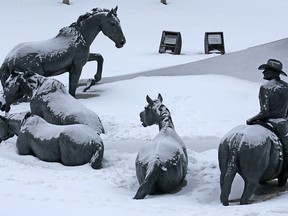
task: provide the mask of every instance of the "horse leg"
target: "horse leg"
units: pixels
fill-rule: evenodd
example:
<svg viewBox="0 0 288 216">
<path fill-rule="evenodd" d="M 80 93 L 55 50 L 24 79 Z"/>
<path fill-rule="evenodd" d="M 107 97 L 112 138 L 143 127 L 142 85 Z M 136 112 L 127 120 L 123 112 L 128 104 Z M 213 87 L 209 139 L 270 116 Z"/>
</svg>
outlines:
<svg viewBox="0 0 288 216">
<path fill-rule="evenodd" d="M 100 169 L 101 167 L 103 157 L 104 153 L 104 147 L 102 143 L 95 143 L 97 142 L 93 143 L 93 148 L 94 152 L 89 163 L 90 163 L 91 167 L 94 169 Z"/>
<path fill-rule="evenodd" d="M 97 61 L 97 71 L 94 77 L 95 83 L 94 85 L 101 80 L 102 76 L 103 65 L 104 59 L 101 54 L 97 53 L 90 53 L 88 58 L 88 62 L 91 61 Z"/>
<path fill-rule="evenodd" d="M 22 134 L 20 134 L 17 139 L 16 144 L 17 150 L 19 155 L 34 155 L 34 154 L 28 143 L 27 137 Z"/>
<path fill-rule="evenodd" d="M 103 58 L 101 55 L 102 54 L 94 53 L 90 53 L 89 56 L 88 61 L 92 61 L 96 60 L 98 65 L 97 67 L 97 71 L 95 75 L 94 74 L 94 79 L 89 79 L 87 82 L 86 86 L 83 90 L 83 92 L 85 92 L 90 89 L 90 87 L 95 85 L 95 84 L 101 80 L 102 76 L 102 71 L 104 59 Z"/>
<path fill-rule="evenodd" d="M 231 192 L 231 189 L 233 181 L 237 172 L 236 162 L 236 158 L 235 153 L 231 155 L 229 152 L 229 141 L 225 141 L 219 145 L 218 153 L 218 157 L 220 172 L 221 172 L 220 177 L 220 186 L 221 190 L 220 199 L 221 203 L 225 206 L 229 206 L 229 202 L 228 199 Z"/>
<path fill-rule="evenodd" d="M 240 205 L 248 204 L 249 203 L 249 199 L 250 199 L 252 195 L 255 191 L 258 185 L 259 181 L 260 180 L 256 180 L 258 179 L 253 177 L 253 179 L 248 179 L 244 180 L 245 182 L 244 191 L 241 197 L 240 201 Z"/>
<path fill-rule="evenodd" d="M 228 206 L 229 204 L 229 203 L 228 199 L 231 192 L 231 190 L 232 184 L 236 174 L 236 167 L 235 167 L 231 169 L 227 169 L 226 172 L 222 172 L 221 170 L 220 181 L 221 192 L 220 199 L 221 203 L 225 206 Z"/>
<path fill-rule="evenodd" d="M 78 65 L 73 65 L 70 71 L 69 72 L 69 94 L 74 97 L 75 97 L 79 79 L 82 71 L 82 67 L 84 66 L 80 65 L 82 66 Z"/>
</svg>

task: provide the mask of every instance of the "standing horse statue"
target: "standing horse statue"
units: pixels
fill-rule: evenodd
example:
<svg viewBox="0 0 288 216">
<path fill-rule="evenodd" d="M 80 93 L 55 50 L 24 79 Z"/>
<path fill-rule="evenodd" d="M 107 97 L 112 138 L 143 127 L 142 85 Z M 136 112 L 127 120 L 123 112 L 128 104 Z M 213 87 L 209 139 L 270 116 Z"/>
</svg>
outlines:
<svg viewBox="0 0 288 216">
<path fill-rule="evenodd" d="M 237 172 L 242 177 L 244 181 L 244 190 L 240 200 L 240 204 L 248 204 L 251 197 L 259 184 L 278 178 L 279 187 L 286 183 L 281 181 L 281 172 L 283 165 L 283 152 L 281 143 L 277 136 L 270 130 L 260 125 L 254 124 L 256 125 L 241 125 L 234 128 L 223 137 L 220 143 L 218 151 L 218 160 L 221 173 L 220 178 L 220 182 L 221 192 L 220 199 L 223 205 L 227 206 L 229 203 L 228 198 L 231 191 L 232 183 Z"/>
<path fill-rule="evenodd" d="M 101 31 L 114 42 L 117 48 L 122 48 L 126 41 L 120 25 L 120 21 L 117 16 L 117 7 L 111 10 L 95 8 L 91 12 L 80 16 L 77 21 L 68 26 L 61 29 L 56 37 L 48 40 L 37 42 L 22 43 L 13 48 L 6 57 L 0 69 L 0 75 L 2 86 L 4 88 L 4 83 L 12 71 L 33 71 L 46 77 L 54 76 L 68 72 L 69 74 L 69 93 L 74 97 L 83 66 L 89 61 L 97 60 L 98 64 L 98 70 L 93 79 L 85 90 L 89 88 L 101 79 L 102 75 L 102 69 L 103 59 L 101 54 L 89 53 L 90 46 L 97 35 Z"/>
<path fill-rule="evenodd" d="M 7 112 L 10 110 L 11 104 L 17 101 L 24 96 L 30 97 L 30 109 L 32 113 L 40 116 L 45 119 L 48 123 L 59 125 L 82 124 L 89 126 L 99 134 L 104 132 L 104 128 L 98 115 L 94 112 L 83 105 L 68 93 L 64 85 L 59 81 L 55 79 L 45 77 L 32 72 L 21 73 L 23 72 L 12 72 L 6 81 L 4 87 L 4 93 L 5 103 L 2 105 L 1 110 Z"/>
<path fill-rule="evenodd" d="M 47 122 L 39 116 L 33 115 L 30 113 L 20 113 L 18 114 L 11 114 L 7 117 L 0 116 L 0 141 L 8 139 L 15 134 L 18 136 L 16 143 L 17 150 L 20 155 L 33 155 L 46 162 L 59 162 L 67 166 L 75 166 L 90 163 L 92 168 L 97 169 L 101 168 L 102 161 L 104 152 L 104 148 L 102 140 L 96 132 L 88 126 L 79 124 L 69 125 L 53 125 Z"/>
<path fill-rule="evenodd" d="M 136 160 L 136 174 L 140 186 L 134 198 L 135 199 L 143 199 L 148 194 L 152 195 L 156 193 L 171 193 L 181 188 L 181 184 L 185 177 L 187 172 L 188 159 L 185 145 L 174 129 L 174 127 L 170 113 L 168 109 L 162 103 L 163 100 L 161 95 L 159 94 L 157 99 L 153 101 L 148 95 L 146 98 L 148 104 L 140 114 L 142 125 L 145 127 L 155 124 L 159 125 L 159 133 L 149 144 L 139 151 Z"/>
</svg>

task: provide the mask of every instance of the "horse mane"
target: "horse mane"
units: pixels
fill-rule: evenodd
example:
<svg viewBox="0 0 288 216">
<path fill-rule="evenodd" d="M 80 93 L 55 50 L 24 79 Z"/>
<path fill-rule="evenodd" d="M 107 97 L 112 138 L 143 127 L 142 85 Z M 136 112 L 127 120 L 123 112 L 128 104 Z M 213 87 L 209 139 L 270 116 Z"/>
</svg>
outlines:
<svg viewBox="0 0 288 216">
<path fill-rule="evenodd" d="M 92 12 L 87 12 L 86 14 L 82 15 L 80 15 L 76 22 L 77 23 L 72 23 L 71 26 L 77 24 L 75 25 L 81 26 L 82 22 L 88 19 L 96 14 L 104 12 L 108 12 L 111 11 L 107 9 L 103 9 L 96 7 L 98 8 L 94 8 L 90 11 Z"/>
<path fill-rule="evenodd" d="M 54 92 L 58 91 L 65 92 L 66 90 L 66 89 L 63 83 L 56 79 L 52 78 L 45 77 L 38 74 L 34 74 L 34 75 L 28 78 L 27 80 L 30 84 L 30 88 L 31 88 L 37 91 L 35 92 L 32 90 L 33 94 L 32 92 L 33 95 L 37 92 L 37 94 L 45 94 Z M 33 84 L 30 83 L 34 82 Z M 30 81 L 28 81 L 29 78 Z"/>
<path fill-rule="evenodd" d="M 162 127 L 172 127 L 170 128 L 174 129 L 174 125 L 172 119 L 171 114 L 168 108 L 158 99 L 157 99 L 153 101 L 153 107 L 160 119 L 160 120 Z"/>
<path fill-rule="evenodd" d="M 174 130 L 174 126 L 171 116 L 171 114 L 168 108 L 163 104 L 161 104 L 158 108 L 158 110 L 157 111 L 160 117 L 160 119 L 162 122 L 163 126 L 167 126 L 173 128 Z"/>
<path fill-rule="evenodd" d="M 50 93 L 58 91 L 62 90 L 60 91 L 62 92 L 66 92 L 66 89 L 63 83 L 56 79 L 50 78 L 45 77 L 44 82 L 40 85 L 41 87 L 39 89 L 41 88 L 41 92 L 42 91 L 45 93 L 47 93 L 47 91 Z"/>
<path fill-rule="evenodd" d="M 69 26 L 64 27 L 61 29 L 56 37 L 62 36 L 66 36 L 75 37 L 75 42 L 79 41 L 83 43 L 85 43 L 85 41 L 82 35 L 79 31 L 79 29 L 84 21 L 99 13 L 104 12 L 108 12 L 111 10 L 98 8 L 94 8 L 90 11 L 92 12 L 87 12 L 86 14 L 82 15 L 79 16 L 76 22 L 71 23 Z"/>
</svg>

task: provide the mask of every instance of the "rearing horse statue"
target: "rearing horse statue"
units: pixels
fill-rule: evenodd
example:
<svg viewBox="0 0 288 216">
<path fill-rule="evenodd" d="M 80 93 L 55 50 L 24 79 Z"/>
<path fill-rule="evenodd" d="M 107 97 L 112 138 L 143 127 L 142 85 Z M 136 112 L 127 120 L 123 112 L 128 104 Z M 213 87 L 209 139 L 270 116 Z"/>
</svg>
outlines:
<svg viewBox="0 0 288 216">
<path fill-rule="evenodd" d="M 74 97 L 83 66 L 89 61 L 97 60 L 98 64 L 98 68 L 97 72 L 87 88 L 97 83 L 102 77 L 102 69 L 103 59 L 101 55 L 89 52 L 90 46 L 97 35 L 101 31 L 114 42 L 117 48 L 122 48 L 126 41 L 120 25 L 120 21 L 117 16 L 117 7 L 111 10 L 95 8 L 89 13 L 80 16 L 77 21 L 68 26 L 61 29 L 56 37 L 46 40 L 38 42 L 21 43 L 14 47 L 6 57 L 0 69 L 0 76 L 2 87 L 4 87 L 4 83 L 12 71 L 32 71 L 46 77 L 54 76 L 68 72 L 69 74 L 69 93 Z"/>
</svg>

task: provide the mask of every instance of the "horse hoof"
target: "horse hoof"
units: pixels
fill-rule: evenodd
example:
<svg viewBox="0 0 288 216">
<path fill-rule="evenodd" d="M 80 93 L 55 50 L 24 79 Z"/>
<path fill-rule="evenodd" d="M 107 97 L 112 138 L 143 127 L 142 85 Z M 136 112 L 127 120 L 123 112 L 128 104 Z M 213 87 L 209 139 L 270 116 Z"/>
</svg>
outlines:
<svg viewBox="0 0 288 216">
<path fill-rule="evenodd" d="M 281 187 L 285 186 L 287 182 L 287 176 L 279 176 L 278 179 L 278 186 Z"/>
</svg>

